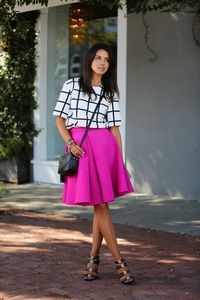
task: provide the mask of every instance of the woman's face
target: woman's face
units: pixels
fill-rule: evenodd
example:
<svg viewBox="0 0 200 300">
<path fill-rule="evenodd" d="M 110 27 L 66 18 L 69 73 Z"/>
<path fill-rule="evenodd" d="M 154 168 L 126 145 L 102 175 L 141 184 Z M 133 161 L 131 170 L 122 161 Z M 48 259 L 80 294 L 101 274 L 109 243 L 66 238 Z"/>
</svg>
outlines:
<svg viewBox="0 0 200 300">
<path fill-rule="evenodd" d="M 108 52 L 102 49 L 101 49 L 97 51 L 91 65 L 91 68 L 94 73 L 98 75 L 104 75 L 107 71 L 109 67 L 109 56 Z"/>
</svg>

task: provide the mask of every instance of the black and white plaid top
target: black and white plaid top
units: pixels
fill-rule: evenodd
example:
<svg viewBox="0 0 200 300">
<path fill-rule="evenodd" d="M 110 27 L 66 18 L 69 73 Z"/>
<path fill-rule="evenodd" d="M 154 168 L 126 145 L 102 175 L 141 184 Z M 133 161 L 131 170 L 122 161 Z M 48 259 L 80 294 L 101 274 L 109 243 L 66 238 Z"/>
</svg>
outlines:
<svg viewBox="0 0 200 300">
<path fill-rule="evenodd" d="M 91 97 L 81 91 L 78 80 L 80 78 L 74 78 L 70 79 L 64 83 L 54 110 L 53 115 L 63 117 L 66 121 L 66 125 L 68 129 L 75 127 L 86 127 L 88 124 L 95 108 L 99 100 L 99 98 L 102 92 L 102 86 L 93 86 L 96 95 L 91 94 Z M 91 124 L 90 128 L 105 128 L 113 126 L 120 126 L 122 122 L 121 121 L 119 106 L 119 100 L 116 94 L 112 102 L 111 102 L 103 98 Z"/>
</svg>

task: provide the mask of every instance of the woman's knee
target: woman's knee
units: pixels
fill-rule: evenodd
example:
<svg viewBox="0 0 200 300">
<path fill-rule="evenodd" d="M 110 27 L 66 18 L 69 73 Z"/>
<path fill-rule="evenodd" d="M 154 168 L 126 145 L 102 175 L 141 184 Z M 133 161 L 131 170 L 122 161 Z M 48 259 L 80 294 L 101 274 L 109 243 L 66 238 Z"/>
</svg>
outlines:
<svg viewBox="0 0 200 300">
<path fill-rule="evenodd" d="M 107 212 L 109 209 L 109 207 L 107 203 L 103 204 L 95 205 L 94 207 L 94 211 L 98 212 L 102 211 L 103 212 Z"/>
</svg>

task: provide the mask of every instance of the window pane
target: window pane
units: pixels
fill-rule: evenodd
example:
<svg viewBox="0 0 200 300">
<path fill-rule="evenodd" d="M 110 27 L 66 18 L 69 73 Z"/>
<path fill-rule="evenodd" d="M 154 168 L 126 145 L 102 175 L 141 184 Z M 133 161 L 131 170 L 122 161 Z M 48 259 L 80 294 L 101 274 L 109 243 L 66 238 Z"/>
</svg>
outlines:
<svg viewBox="0 0 200 300">
<path fill-rule="evenodd" d="M 105 43 L 109 45 L 112 51 L 115 58 L 116 58 L 117 34 L 117 23 L 116 10 L 112 11 L 109 11 L 100 7 L 96 7 L 95 10 L 90 8 L 75 4 L 70 6 L 70 13 L 69 36 L 69 77 L 81 76 L 82 69 L 82 65 L 83 59 L 86 53 L 91 46 L 96 43 Z"/>
<path fill-rule="evenodd" d="M 80 76 L 82 69 L 82 64 L 86 51 L 94 44 L 100 42 L 105 43 L 110 45 L 111 50 L 116 59 L 117 33 L 117 23 L 116 10 L 110 11 L 101 7 L 94 10 L 86 8 L 82 5 L 78 4 L 72 4 L 74 5 L 69 5 L 51 8 L 49 9 L 48 22 L 48 75 L 47 92 L 48 96 L 47 111 L 47 140 L 48 138 L 47 156 L 49 160 L 57 158 L 64 150 L 64 144 L 55 127 L 55 121 L 52 113 L 61 88 L 63 84 L 68 78 Z"/>
<path fill-rule="evenodd" d="M 55 126 L 55 118 L 52 114 L 59 93 L 63 83 L 65 81 L 68 79 L 68 44 L 69 10 L 69 6 L 64 6 L 57 7 L 48 9 L 48 46 L 47 69 L 47 157 L 49 160 L 54 159 L 61 153 L 63 153 L 64 149 L 64 145 L 59 135 Z"/>
</svg>

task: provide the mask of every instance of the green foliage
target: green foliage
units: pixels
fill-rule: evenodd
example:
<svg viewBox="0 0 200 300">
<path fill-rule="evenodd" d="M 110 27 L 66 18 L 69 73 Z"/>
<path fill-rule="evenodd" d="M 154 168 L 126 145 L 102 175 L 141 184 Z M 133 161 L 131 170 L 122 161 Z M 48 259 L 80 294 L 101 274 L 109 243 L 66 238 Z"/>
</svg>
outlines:
<svg viewBox="0 0 200 300">
<path fill-rule="evenodd" d="M 120 0 L 109 1 L 107 0 L 80 0 L 80 2 L 87 5 L 88 6 L 103 6 L 108 8 L 109 9 L 118 8 L 122 8 L 122 4 Z"/>
<path fill-rule="evenodd" d="M 141 13 L 145 13 L 149 11 L 158 10 L 164 11 L 181 12 L 179 11 L 188 12 L 192 12 L 198 14 L 200 13 L 200 1 L 194 0 L 127 0 L 125 2 L 128 8 L 128 11 L 132 12 Z M 107 0 L 80 0 L 80 2 L 89 5 L 93 6 L 100 5 L 105 6 L 111 9 L 115 7 L 121 8 L 122 6 L 122 1 L 118 0 L 111 1 Z M 16 4 L 20 5 L 27 4 L 25 5 L 34 4 L 39 4 L 46 5 L 48 4 L 48 0 L 16 0 Z"/>
<path fill-rule="evenodd" d="M 100 5 L 108 7 L 109 9 L 113 9 L 115 7 L 121 7 L 121 2 L 118 0 L 111 1 L 107 0 L 80 0 L 80 2 L 88 5 L 95 6 Z M 49 1 L 47 0 L 16 0 L 16 4 L 22 6 L 20 5 L 39 4 L 47 6 Z M 66 0 L 62 0 L 66 2 L 68 1 Z"/>
<path fill-rule="evenodd" d="M 15 0 L 16 4 L 21 6 L 25 4 L 25 5 L 34 4 L 39 4 L 47 6 L 48 4 L 48 0 L 16 0 L 16 2 Z"/>
<path fill-rule="evenodd" d="M 144 13 L 152 11 L 157 11 L 157 10 L 165 12 L 167 11 L 170 12 L 187 12 L 200 13 L 200 2 L 195 0 L 137 0 L 139 1 L 133 0 L 127 0 L 126 2 L 129 11 L 132 12 L 140 13 L 140 12 Z"/>
<path fill-rule="evenodd" d="M 38 14 L 37 12 L 32 12 L 20 14 L 16 14 L 11 10 L 5 14 L 1 20 L 1 54 L 0 77 L 0 159 L 7 159 L 7 158 L 20 153 L 26 155 L 30 152 L 33 137 L 37 135 L 38 132 L 35 128 L 33 118 L 33 111 L 36 107 L 36 103 L 34 99 L 34 82 L 36 65 L 35 67 L 35 53 L 36 39 L 35 24 Z"/>
</svg>

